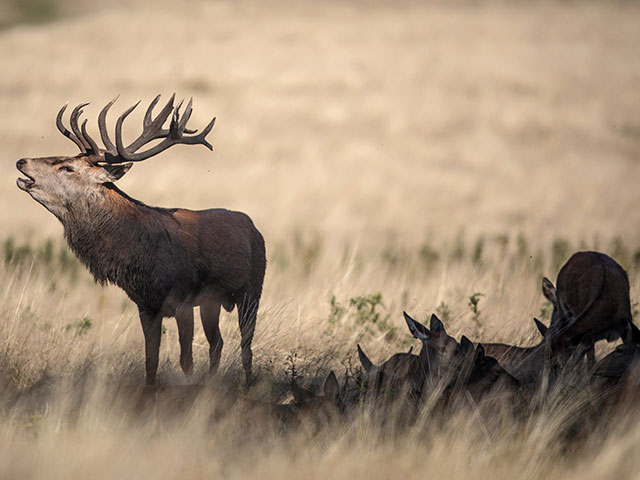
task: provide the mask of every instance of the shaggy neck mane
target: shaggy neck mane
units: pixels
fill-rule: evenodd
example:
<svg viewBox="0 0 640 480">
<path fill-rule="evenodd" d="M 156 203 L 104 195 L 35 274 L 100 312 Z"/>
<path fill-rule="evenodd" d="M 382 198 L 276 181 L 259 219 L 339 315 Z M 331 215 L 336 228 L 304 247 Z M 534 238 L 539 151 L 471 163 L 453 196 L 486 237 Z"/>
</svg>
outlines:
<svg viewBox="0 0 640 480">
<path fill-rule="evenodd" d="M 152 256 L 160 246 L 161 241 L 169 238 L 165 227 L 167 218 L 171 218 L 171 210 L 150 207 L 139 201 L 131 198 L 112 184 L 105 184 L 98 193 L 76 203 L 68 205 L 66 215 L 61 220 L 63 224 L 65 237 L 71 249 L 89 269 L 99 284 L 114 283 L 127 290 L 131 275 L 141 273 L 133 271 L 132 260 Z"/>
</svg>

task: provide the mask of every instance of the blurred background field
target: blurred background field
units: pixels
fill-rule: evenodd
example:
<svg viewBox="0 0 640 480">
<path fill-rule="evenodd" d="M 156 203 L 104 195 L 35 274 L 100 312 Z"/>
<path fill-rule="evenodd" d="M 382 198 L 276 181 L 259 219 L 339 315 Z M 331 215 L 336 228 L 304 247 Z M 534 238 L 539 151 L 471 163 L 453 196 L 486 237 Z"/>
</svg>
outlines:
<svg viewBox="0 0 640 480">
<path fill-rule="evenodd" d="M 220 460 L 231 446 L 203 461 L 203 444 L 190 453 L 185 443 L 166 454 L 175 440 L 193 441 L 197 411 L 181 429 L 113 423 L 94 396 L 85 403 L 80 422 L 68 426 L 59 391 L 87 375 L 100 385 L 143 383 L 142 336 L 133 304 L 115 287 L 99 288 L 64 245 L 58 220 L 15 186 L 15 161 L 23 157 L 76 154 L 75 146 L 55 130 L 55 115 L 63 103 L 93 102 L 86 110 L 95 137 L 98 110 L 119 93 L 109 121 L 140 98 L 146 104 L 158 93 L 194 98 L 194 128 L 218 117 L 211 139 L 215 149 L 177 147 L 134 167 L 118 184 L 128 194 L 151 205 L 193 208 L 223 207 L 248 212 L 265 237 L 269 262 L 254 346 L 255 358 L 261 377 L 286 381 L 294 362 L 301 378 L 317 384 L 331 367 L 341 374 L 360 341 L 375 361 L 412 344 L 400 314 L 406 309 L 422 320 L 436 310 L 453 335 L 523 344 L 534 341 L 533 315 L 548 321 L 550 310 L 539 291 L 542 275 L 555 279 L 559 267 L 575 249 L 594 248 L 614 256 L 630 272 L 632 302 L 639 298 L 640 205 L 640 7 L 633 2 L 440 2 L 352 0 L 345 2 L 244 1 L 132 2 L 0 1 L 0 179 L 1 379 L 5 419 L 0 421 L 0 437 L 16 445 L 0 454 L 0 470 L 14 477 L 96 476 L 106 457 L 140 450 L 150 437 L 151 454 L 141 463 L 125 457 L 126 471 L 163 477 L 226 474 L 230 476 L 293 475 L 301 465 L 283 453 L 290 447 L 281 438 L 251 465 Z M 583 462 L 559 461 L 541 446 L 531 458 L 527 453 L 541 437 L 523 434 L 518 444 L 459 437 L 470 425 L 461 423 L 442 436 L 442 446 L 425 451 L 373 436 L 363 444 L 349 442 L 353 431 L 300 440 L 299 452 L 314 479 L 332 465 L 334 476 L 387 478 L 381 460 L 392 453 L 405 461 L 405 476 L 421 478 L 423 461 L 446 476 L 499 478 L 519 472 L 523 478 L 632 476 L 638 465 L 637 423 Z M 185 383 L 179 371 L 176 324 L 167 320 L 161 355 L 160 380 L 170 384 Z M 223 316 L 223 378 L 233 378 L 239 362 L 236 313 Z M 206 371 L 206 341 L 198 324 L 194 352 L 199 379 Z M 140 125 L 142 109 L 130 117 L 125 134 L 133 139 Z M 231 424 L 204 443 L 212 450 L 229 435 Z M 444 467 L 450 450 L 466 458 L 457 468 Z M 104 478 L 119 474 L 107 467 Z"/>
</svg>

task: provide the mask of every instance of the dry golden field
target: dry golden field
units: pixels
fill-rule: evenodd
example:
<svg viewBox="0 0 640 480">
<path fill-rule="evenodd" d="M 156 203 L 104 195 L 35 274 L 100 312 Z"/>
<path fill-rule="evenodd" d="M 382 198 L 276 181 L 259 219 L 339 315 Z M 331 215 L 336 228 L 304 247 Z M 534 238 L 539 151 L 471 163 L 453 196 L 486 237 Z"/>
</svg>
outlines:
<svg viewBox="0 0 640 480">
<path fill-rule="evenodd" d="M 234 406 L 212 424 L 209 413 L 228 396 L 248 402 L 288 401 L 286 385 L 294 369 L 300 383 L 317 387 L 331 368 L 342 383 L 359 341 L 375 361 L 414 344 L 401 319 L 405 309 L 422 321 L 436 309 L 452 335 L 530 345 L 536 337 L 532 316 L 549 319 L 549 308 L 539 290 L 543 274 L 555 279 L 559 267 L 575 249 L 592 248 L 611 254 L 629 270 L 632 303 L 640 298 L 640 54 L 640 7 L 633 2 L 439 2 L 354 0 L 343 2 L 254 1 L 130 2 L 0 1 L 0 179 L 0 250 L 0 478 L 369 478 L 581 478 L 637 478 L 640 474 L 640 423 L 634 413 L 608 421 L 574 451 L 561 450 L 557 438 L 580 411 L 579 397 L 520 423 L 470 412 L 440 425 L 426 414 L 411 428 L 380 428 L 372 411 L 319 429 L 306 425 L 284 434 L 259 412 Z M 93 133 L 100 108 L 119 93 L 113 112 L 172 92 L 195 99 L 192 125 L 200 127 L 216 114 L 212 153 L 202 147 L 178 147 L 133 168 L 118 185 L 131 196 L 152 205 L 194 208 L 224 207 L 248 212 L 265 237 L 269 262 L 253 348 L 258 384 L 247 393 L 240 386 L 239 337 L 235 312 L 222 315 L 221 326 L 225 340 L 221 372 L 210 382 L 217 391 L 176 406 L 168 393 L 144 413 L 133 412 L 126 394 L 144 383 L 143 338 L 135 307 L 117 287 L 99 287 L 63 245 L 61 224 L 15 185 L 15 161 L 22 157 L 75 154 L 77 148 L 55 130 L 54 118 L 62 103 L 93 102 L 87 109 Z M 182 386 L 175 322 L 165 321 L 159 376 L 163 385 Z M 204 381 L 209 347 L 198 324 L 195 341 L 196 383 Z M 125 133 L 133 137 L 143 114 L 135 112 Z"/>
</svg>

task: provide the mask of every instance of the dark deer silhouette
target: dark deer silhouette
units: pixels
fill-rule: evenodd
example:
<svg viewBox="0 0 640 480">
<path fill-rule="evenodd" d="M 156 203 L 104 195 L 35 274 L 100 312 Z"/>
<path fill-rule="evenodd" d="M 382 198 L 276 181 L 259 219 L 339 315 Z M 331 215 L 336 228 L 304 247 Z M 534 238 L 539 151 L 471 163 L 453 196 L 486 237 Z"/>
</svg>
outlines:
<svg viewBox="0 0 640 480">
<path fill-rule="evenodd" d="M 396 353 L 380 365 L 376 365 L 372 363 L 359 345 L 356 346 L 361 364 L 365 372 L 368 385 L 377 394 L 391 393 L 400 391 L 408 393 L 414 397 L 419 397 L 421 392 L 424 381 L 424 370 L 419 356 L 411 353 L 412 349 L 404 353 Z"/>
<path fill-rule="evenodd" d="M 534 318 L 535 325 L 543 338 L 537 345 L 530 347 L 522 347 L 499 343 L 482 343 L 485 355 L 496 359 L 504 369 L 516 378 L 524 385 L 535 386 L 539 384 L 544 367 L 545 351 L 545 339 L 548 332 L 548 327 L 538 320 Z"/>
<path fill-rule="evenodd" d="M 462 336 L 460 343 L 447 333 L 444 326 L 434 313 L 431 317 L 429 330 L 404 312 L 404 317 L 408 327 L 413 336 L 421 340 L 423 344 L 420 356 L 426 379 L 425 393 L 439 390 L 442 394 L 443 403 L 447 404 L 458 397 L 465 391 L 476 401 L 498 386 L 503 390 L 513 392 L 520 386 L 520 382 L 502 367 L 496 359 L 485 354 L 485 348 L 481 345 L 475 346 L 467 337 Z"/>
<path fill-rule="evenodd" d="M 632 322 L 629 292 L 630 288 L 626 272 L 614 259 L 602 253 L 589 251 L 574 254 L 559 271 L 555 288 L 552 282 L 545 277 L 542 283 L 543 294 L 554 306 L 549 332 L 549 340 L 563 363 L 572 355 L 580 357 L 586 352 L 590 365 L 595 362 L 593 343 L 603 339 L 610 341 L 622 338 L 623 342 L 628 343 L 638 336 L 638 330 Z"/>
<path fill-rule="evenodd" d="M 486 395 L 493 392 L 510 395 L 516 392 L 521 387 L 521 382 L 507 371 L 503 366 L 499 360 L 488 354 L 488 351 L 483 344 L 474 345 L 467 337 L 463 336 L 460 343 L 462 354 L 465 358 L 457 382 L 460 385 L 466 390 L 474 401 L 478 402 Z"/>
<path fill-rule="evenodd" d="M 430 319 L 430 329 L 414 319 L 403 311 L 404 318 L 411 333 L 414 337 L 422 341 L 422 348 L 419 355 L 425 378 L 425 390 L 430 390 L 438 384 L 442 387 L 446 387 L 457 379 L 464 358 L 460 345 L 452 336 L 448 335 L 443 324 L 437 316 L 433 313 Z"/>
<path fill-rule="evenodd" d="M 123 145 L 122 123 L 138 104 L 127 109 L 116 121 L 114 146 L 106 129 L 106 116 L 115 99 L 105 106 L 98 118 L 99 130 L 105 149 L 101 149 L 87 133 L 86 120 L 79 127 L 78 123 L 84 104 L 78 105 L 70 115 L 71 132 L 64 127 L 62 120 L 66 105 L 58 112 L 56 124 L 61 133 L 73 141 L 80 149 L 80 155 L 20 159 L 16 168 L 28 178 L 18 178 L 17 186 L 28 193 L 61 221 L 67 243 L 100 284 L 113 283 L 122 288 L 138 308 L 145 340 L 146 382 L 153 385 L 156 380 L 163 317 L 175 316 L 177 322 L 181 349 L 180 364 L 187 377 L 192 373 L 193 307 L 199 305 L 205 334 L 210 345 L 210 372 L 215 372 L 219 363 L 223 343 L 218 325 L 221 306 L 230 311 L 237 306 L 241 335 L 241 357 L 248 384 L 251 379 L 252 354 L 251 347 L 266 265 L 264 240 L 248 216 L 243 213 L 220 209 L 198 211 L 152 207 L 130 197 L 113 184 L 129 170 L 133 162 L 143 161 L 177 144 L 212 146 L 205 138 L 214 126 L 215 118 L 199 133 L 186 127 L 192 112 L 191 99 L 180 114 L 182 102 L 174 108 L 174 95 L 154 118 L 152 114 L 160 95 L 151 102 L 144 117 L 142 134 L 128 146 Z M 153 140 L 161 140 L 144 151 L 138 151 Z M 170 116 L 168 128 L 163 128 Z"/>
</svg>

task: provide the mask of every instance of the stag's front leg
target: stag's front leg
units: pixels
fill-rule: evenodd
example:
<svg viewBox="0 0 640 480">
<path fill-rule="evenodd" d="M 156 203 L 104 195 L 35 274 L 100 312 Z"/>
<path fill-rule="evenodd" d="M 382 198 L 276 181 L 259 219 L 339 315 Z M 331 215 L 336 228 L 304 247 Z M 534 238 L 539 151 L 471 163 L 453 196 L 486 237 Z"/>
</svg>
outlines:
<svg viewBox="0 0 640 480">
<path fill-rule="evenodd" d="M 194 332 L 194 320 L 193 307 L 190 305 L 184 305 L 177 308 L 175 317 L 177 324 L 179 336 L 179 341 L 181 350 L 180 355 L 180 364 L 184 374 L 188 379 L 191 375 L 193 370 L 193 359 L 192 348 Z"/>
<path fill-rule="evenodd" d="M 146 386 L 155 385 L 159 360 L 159 351 L 161 338 L 162 324 L 162 316 L 152 314 L 140 309 L 140 318 L 145 340 L 145 356 L 146 378 Z"/>
</svg>

